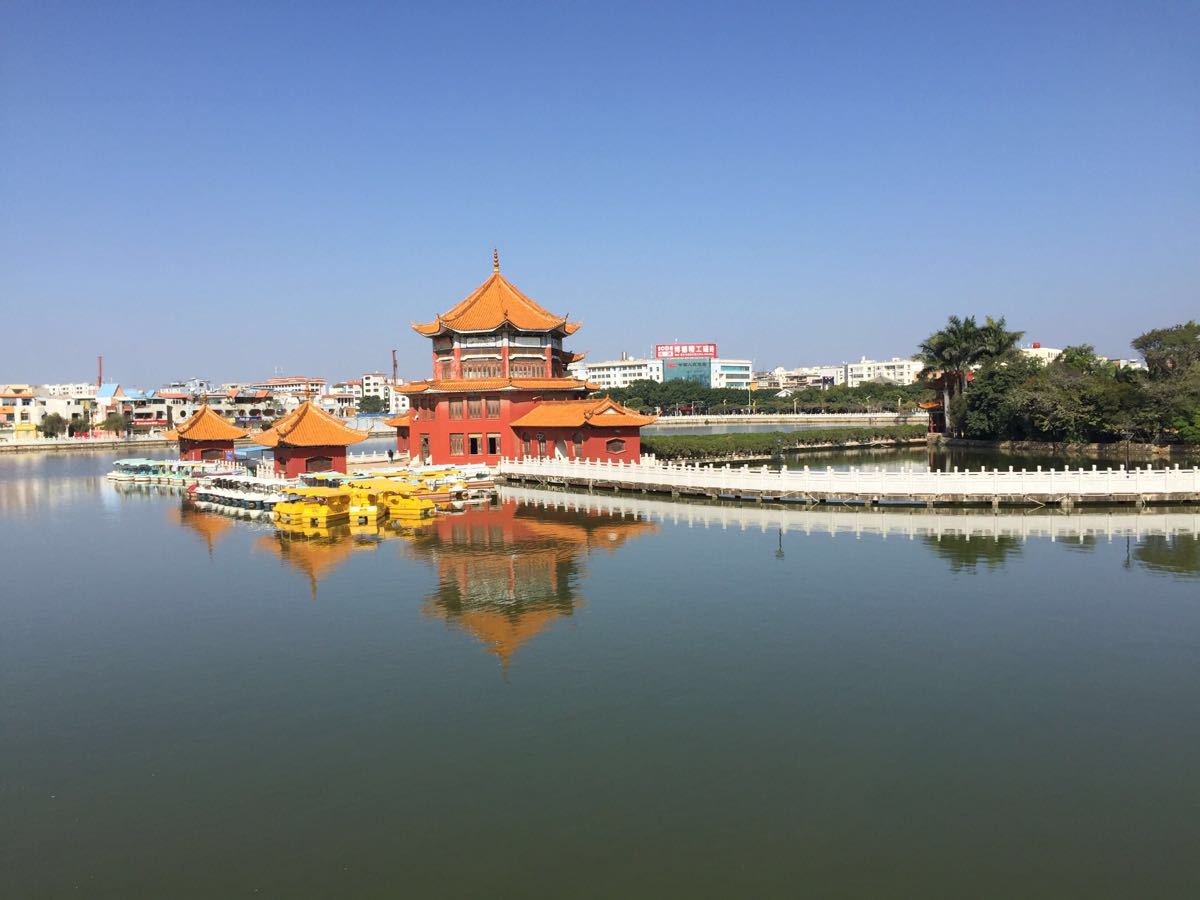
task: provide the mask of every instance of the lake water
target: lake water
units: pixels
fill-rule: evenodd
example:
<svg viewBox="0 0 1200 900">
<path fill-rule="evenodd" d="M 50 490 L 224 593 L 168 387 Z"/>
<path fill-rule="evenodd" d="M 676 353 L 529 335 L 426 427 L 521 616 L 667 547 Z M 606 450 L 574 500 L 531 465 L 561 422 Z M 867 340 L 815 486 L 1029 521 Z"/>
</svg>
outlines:
<svg viewBox="0 0 1200 900">
<path fill-rule="evenodd" d="M 287 539 L 270 527 L 192 511 L 166 491 L 118 489 L 104 480 L 111 454 L 0 458 L 0 542 L 6 559 L 0 615 L 0 897 L 996 897 L 1194 897 L 1200 878 L 1200 509 L 1021 513 L 779 509 L 508 489 L 503 503 L 414 529 Z"/>
</svg>

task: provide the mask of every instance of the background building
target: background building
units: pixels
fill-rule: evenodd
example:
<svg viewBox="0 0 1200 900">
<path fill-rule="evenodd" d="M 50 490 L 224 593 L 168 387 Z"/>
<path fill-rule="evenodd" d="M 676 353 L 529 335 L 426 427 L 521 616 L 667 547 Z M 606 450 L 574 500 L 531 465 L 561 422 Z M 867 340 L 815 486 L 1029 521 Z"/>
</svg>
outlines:
<svg viewBox="0 0 1200 900">
<path fill-rule="evenodd" d="M 648 380 L 661 383 L 663 379 L 663 360 L 632 358 L 623 353 L 621 360 L 616 360 L 592 363 L 576 362 L 569 367 L 569 371 L 577 377 L 595 384 L 602 389 L 619 389 L 627 387 L 636 380 Z"/>
<path fill-rule="evenodd" d="M 1034 342 L 1027 347 L 1020 348 L 1020 352 L 1024 355 L 1041 361 L 1045 365 L 1054 362 L 1062 353 L 1062 349 L 1044 347 L 1038 342 Z"/>
</svg>

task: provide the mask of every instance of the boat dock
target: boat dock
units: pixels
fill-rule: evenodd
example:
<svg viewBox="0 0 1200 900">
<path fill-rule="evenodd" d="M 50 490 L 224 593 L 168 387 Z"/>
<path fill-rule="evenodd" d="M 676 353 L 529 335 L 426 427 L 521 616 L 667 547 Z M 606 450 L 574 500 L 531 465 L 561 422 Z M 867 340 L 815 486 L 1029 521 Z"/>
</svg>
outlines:
<svg viewBox="0 0 1200 900">
<path fill-rule="evenodd" d="M 964 505 L 1073 507 L 1082 504 L 1184 504 L 1200 502 L 1200 468 L 1079 468 L 1019 470 L 984 469 L 969 471 L 892 470 L 876 467 L 831 468 L 748 466 L 716 466 L 663 462 L 647 456 L 639 463 L 614 463 L 546 457 L 501 460 L 497 472 L 506 482 L 579 487 L 589 491 L 600 489 L 724 499 L 822 504 L 900 504 L 934 506 Z"/>
</svg>

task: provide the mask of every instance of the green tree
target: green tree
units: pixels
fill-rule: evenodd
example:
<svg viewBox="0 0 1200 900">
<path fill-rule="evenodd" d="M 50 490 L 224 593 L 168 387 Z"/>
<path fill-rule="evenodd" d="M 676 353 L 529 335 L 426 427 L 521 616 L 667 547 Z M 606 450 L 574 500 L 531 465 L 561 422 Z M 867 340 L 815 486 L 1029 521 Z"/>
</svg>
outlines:
<svg viewBox="0 0 1200 900">
<path fill-rule="evenodd" d="M 43 417 L 39 427 L 42 434 L 46 437 L 54 438 L 64 433 L 67 430 L 69 422 L 63 416 L 57 413 L 49 413 Z"/>
<path fill-rule="evenodd" d="M 1177 377 L 1185 373 L 1194 365 L 1200 362 L 1200 324 L 1193 320 L 1183 324 L 1148 331 L 1133 340 L 1131 346 L 1141 354 L 1145 360 L 1151 378 L 1166 378 Z"/>
<path fill-rule="evenodd" d="M 964 431 L 968 437 L 980 439 L 1023 439 L 1032 437 L 1028 414 L 1020 407 L 1020 389 L 1034 383 L 1044 368 L 1039 360 L 1022 354 L 1013 354 L 1007 357 L 988 359 L 977 372 L 967 398 Z"/>
<path fill-rule="evenodd" d="M 1087 344 L 1067 346 L 1055 362 L 1065 366 L 1077 372 L 1087 375 L 1110 375 L 1115 373 L 1115 367 L 1100 359 L 1096 355 L 1093 345 Z"/>
<path fill-rule="evenodd" d="M 384 402 L 382 398 L 373 395 L 369 395 L 363 397 L 359 403 L 358 408 L 360 412 L 370 414 L 384 412 Z"/>
<path fill-rule="evenodd" d="M 130 427 L 131 421 L 129 417 L 118 412 L 113 411 L 109 413 L 100 425 L 101 429 L 108 431 L 114 434 L 123 434 L 127 433 Z"/>
<path fill-rule="evenodd" d="M 90 420 L 85 416 L 81 416 L 71 419 L 68 425 L 68 434 L 72 436 L 81 433 L 85 433 L 91 430 L 92 426 Z"/>
<path fill-rule="evenodd" d="M 978 355 L 976 361 L 1001 358 L 1012 355 L 1017 348 L 1020 340 L 1024 336 L 1024 331 L 1008 331 L 1005 318 L 1001 316 L 998 320 L 987 315 L 984 325 L 979 329 L 978 338 Z"/>
</svg>

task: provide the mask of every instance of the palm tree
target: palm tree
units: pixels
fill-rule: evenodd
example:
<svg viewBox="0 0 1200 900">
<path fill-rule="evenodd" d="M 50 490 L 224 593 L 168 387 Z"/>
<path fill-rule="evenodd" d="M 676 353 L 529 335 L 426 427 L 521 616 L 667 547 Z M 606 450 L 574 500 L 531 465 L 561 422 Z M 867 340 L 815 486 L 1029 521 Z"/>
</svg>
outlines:
<svg viewBox="0 0 1200 900">
<path fill-rule="evenodd" d="M 954 393 L 965 393 L 970 369 L 984 359 L 1001 356 L 1015 349 L 1024 332 L 1007 330 L 1005 318 L 994 319 L 988 315 L 983 326 L 977 325 L 974 316 L 962 318 L 951 314 L 945 327 L 931 335 L 920 344 L 915 358 L 924 363 L 924 368 L 918 376 L 932 384 L 939 384 L 943 395 L 943 412 L 947 431 L 951 431 L 950 402 Z"/>
<path fill-rule="evenodd" d="M 1006 327 L 1006 319 L 1002 316 L 998 319 L 987 316 L 984 325 L 979 329 L 980 341 L 978 361 L 983 359 L 1003 356 L 1015 350 L 1024 333 L 1023 331 L 1008 331 Z"/>
<path fill-rule="evenodd" d="M 962 319 L 952 314 L 944 328 L 932 334 L 920 344 L 915 358 L 925 364 L 920 376 L 927 381 L 940 383 L 943 399 L 943 414 L 947 431 L 951 431 L 950 402 L 956 386 L 960 392 L 965 390 L 967 372 L 977 357 L 980 344 L 980 331 L 973 317 Z"/>
</svg>

